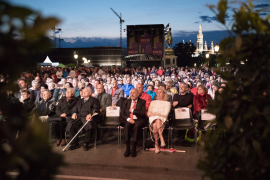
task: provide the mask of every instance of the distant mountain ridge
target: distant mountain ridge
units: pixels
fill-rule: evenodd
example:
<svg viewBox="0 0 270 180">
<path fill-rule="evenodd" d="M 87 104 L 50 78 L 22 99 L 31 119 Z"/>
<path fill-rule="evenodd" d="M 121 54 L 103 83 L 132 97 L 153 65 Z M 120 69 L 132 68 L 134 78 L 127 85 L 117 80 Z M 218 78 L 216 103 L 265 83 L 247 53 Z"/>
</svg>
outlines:
<svg viewBox="0 0 270 180">
<path fill-rule="evenodd" d="M 82 48 L 100 46 L 110 46 L 115 47 L 120 44 L 120 39 L 118 38 L 111 38 L 91 37 L 77 37 L 65 38 L 63 37 L 64 41 L 61 42 L 61 47 L 64 48 Z M 212 40 L 214 43 L 214 45 L 219 42 L 224 38 L 229 36 L 228 32 L 226 31 L 204 31 L 203 34 L 203 42 L 207 41 L 207 44 L 209 48 Z M 198 32 L 196 31 L 189 32 L 185 31 L 176 31 L 174 32 L 173 33 L 173 42 L 174 44 L 179 43 L 183 41 L 188 42 L 191 40 L 196 45 L 196 41 Z M 126 48 L 127 46 L 127 39 L 125 36 L 123 39 L 123 47 Z M 56 45 L 57 49 L 59 47 L 58 43 L 59 43 L 57 38 Z"/>
</svg>

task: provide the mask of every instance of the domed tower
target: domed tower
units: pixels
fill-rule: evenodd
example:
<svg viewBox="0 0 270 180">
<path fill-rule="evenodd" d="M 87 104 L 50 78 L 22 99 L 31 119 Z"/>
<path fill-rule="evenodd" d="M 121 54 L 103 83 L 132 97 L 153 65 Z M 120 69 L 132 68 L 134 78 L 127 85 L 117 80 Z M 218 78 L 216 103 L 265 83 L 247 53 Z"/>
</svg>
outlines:
<svg viewBox="0 0 270 180">
<path fill-rule="evenodd" d="M 204 51 L 208 51 L 207 42 L 205 40 Z"/>
<path fill-rule="evenodd" d="M 197 38 L 196 49 L 197 53 L 201 53 L 203 50 L 203 36 L 201 26 L 200 24 L 198 33 Z"/>
</svg>

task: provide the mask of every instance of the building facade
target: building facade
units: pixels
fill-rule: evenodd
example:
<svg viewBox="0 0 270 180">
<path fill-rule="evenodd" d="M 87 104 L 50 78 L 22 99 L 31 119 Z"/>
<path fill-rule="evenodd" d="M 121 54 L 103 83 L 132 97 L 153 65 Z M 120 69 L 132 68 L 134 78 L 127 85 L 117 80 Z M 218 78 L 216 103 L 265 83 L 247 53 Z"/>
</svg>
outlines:
<svg viewBox="0 0 270 180">
<path fill-rule="evenodd" d="M 116 47 L 108 47 L 104 46 L 106 47 L 102 47 L 80 48 L 52 48 L 51 52 L 47 54 L 40 54 L 35 57 L 40 61 L 38 62 L 43 62 L 46 58 L 48 56 L 52 62 L 58 62 L 63 64 L 67 64 L 71 63 L 75 64 L 79 64 L 83 63 L 83 58 L 90 60 L 90 64 L 94 66 L 123 66 L 122 61 L 122 57 L 127 55 L 126 54 L 127 52 L 126 48 Z M 77 53 L 78 57 L 76 60 L 74 57 L 75 53 L 76 55 Z"/>
<path fill-rule="evenodd" d="M 197 37 L 196 46 L 196 50 L 194 54 L 193 53 L 192 57 L 197 57 L 204 52 L 211 54 L 214 54 L 214 48 L 213 41 L 211 41 L 211 47 L 209 50 L 208 48 L 206 40 L 204 46 L 203 43 L 203 35 L 201 26 L 200 24 L 198 33 Z"/>
</svg>

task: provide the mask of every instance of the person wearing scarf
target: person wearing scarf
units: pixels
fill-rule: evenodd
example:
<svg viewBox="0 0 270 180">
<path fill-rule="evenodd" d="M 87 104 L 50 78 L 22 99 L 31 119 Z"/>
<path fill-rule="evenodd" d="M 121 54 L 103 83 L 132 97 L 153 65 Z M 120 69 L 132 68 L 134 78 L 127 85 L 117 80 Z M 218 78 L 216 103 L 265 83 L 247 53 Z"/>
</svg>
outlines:
<svg viewBox="0 0 270 180">
<path fill-rule="evenodd" d="M 152 85 L 148 85 L 147 90 L 147 94 L 151 96 L 152 100 L 153 100 L 156 95 L 156 94 L 157 93 L 153 92 L 154 88 Z"/>
<path fill-rule="evenodd" d="M 200 84 L 197 88 L 198 94 L 194 96 L 193 101 L 194 110 L 193 113 L 194 117 L 198 118 L 198 117 L 200 113 L 201 109 L 207 109 L 208 99 L 212 98 L 211 97 L 210 95 L 205 92 L 207 92 L 205 86 L 201 85 Z"/>
</svg>

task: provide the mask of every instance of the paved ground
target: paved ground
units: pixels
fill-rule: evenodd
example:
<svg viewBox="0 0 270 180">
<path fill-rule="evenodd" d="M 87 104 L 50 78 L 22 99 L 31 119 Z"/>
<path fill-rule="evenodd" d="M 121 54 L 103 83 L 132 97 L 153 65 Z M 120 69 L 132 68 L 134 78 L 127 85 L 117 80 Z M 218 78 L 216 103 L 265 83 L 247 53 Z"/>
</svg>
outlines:
<svg viewBox="0 0 270 180">
<path fill-rule="evenodd" d="M 123 143 L 121 149 L 117 149 L 117 137 L 115 140 L 111 137 L 105 143 L 98 142 L 96 149 L 92 148 L 88 151 L 83 151 L 82 147 L 72 151 L 62 152 L 62 147 L 55 147 L 54 150 L 64 155 L 66 164 L 69 166 L 61 168 L 60 172 L 56 179 L 106 179 L 121 179 L 142 180 L 153 179 L 162 180 L 164 179 L 169 180 L 173 179 L 180 180 L 192 180 L 201 179 L 201 173 L 196 167 L 197 160 L 203 155 L 201 150 L 196 154 L 196 149 L 193 144 L 188 143 L 184 141 L 176 141 L 175 148 L 179 150 L 185 150 L 185 153 L 173 153 L 163 152 L 159 154 L 149 151 L 143 151 L 141 148 L 141 143 L 139 143 L 137 148 L 138 156 L 134 158 L 130 157 L 124 157 L 125 147 Z"/>
</svg>

